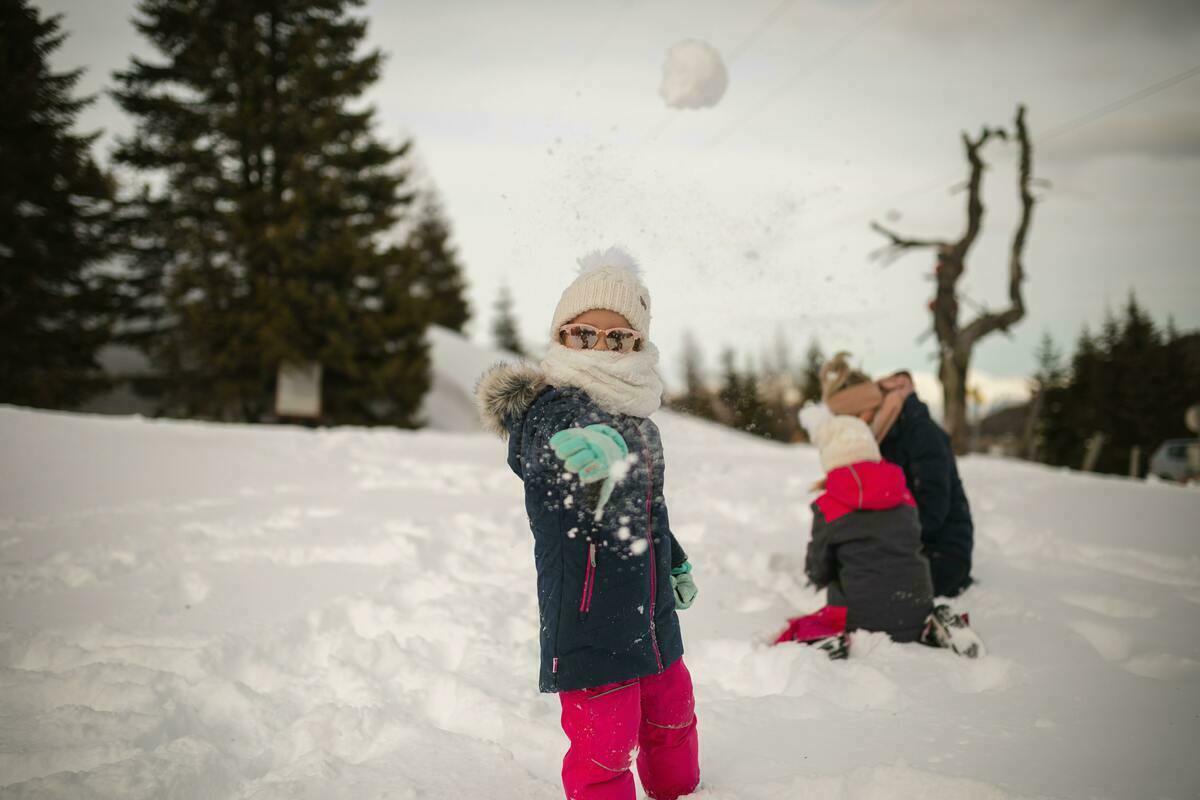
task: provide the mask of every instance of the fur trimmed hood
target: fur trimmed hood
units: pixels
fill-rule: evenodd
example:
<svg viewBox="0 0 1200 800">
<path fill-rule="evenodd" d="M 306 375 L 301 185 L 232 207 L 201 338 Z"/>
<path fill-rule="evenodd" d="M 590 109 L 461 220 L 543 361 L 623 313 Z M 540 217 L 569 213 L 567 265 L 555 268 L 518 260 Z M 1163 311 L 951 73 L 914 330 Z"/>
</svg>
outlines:
<svg viewBox="0 0 1200 800">
<path fill-rule="evenodd" d="M 524 414 L 547 384 L 543 371 L 535 365 L 525 362 L 497 364 L 482 375 L 475 389 L 477 407 L 484 429 L 505 439 L 508 434 L 507 420 Z"/>
</svg>

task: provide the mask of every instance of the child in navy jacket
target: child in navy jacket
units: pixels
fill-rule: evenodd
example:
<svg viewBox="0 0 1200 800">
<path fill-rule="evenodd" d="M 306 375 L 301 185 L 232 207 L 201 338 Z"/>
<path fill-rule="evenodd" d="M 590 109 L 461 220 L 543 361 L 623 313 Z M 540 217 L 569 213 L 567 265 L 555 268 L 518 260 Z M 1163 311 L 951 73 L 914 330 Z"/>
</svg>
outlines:
<svg viewBox="0 0 1200 800">
<path fill-rule="evenodd" d="M 816 614 L 794 620 L 780 640 L 807 639 L 806 632 L 837 634 L 857 630 L 884 632 L 897 642 L 923 641 L 977 656 L 983 647 L 965 625 L 965 621 L 945 607 L 935 609 L 929 564 L 922 552 L 921 527 L 916 505 L 901 468 L 883 460 L 871 429 L 863 420 L 849 416 L 833 416 L 819 406 L 802 417 L 818 449 L 826 478 L 818 485 L 824 492 L 814 501 L 812 535 L 807 549 L 806 574 L 814 586 L 827 589 L 828 606 Z M 845 639 L 827 648 L 836 656 L 844 655 Z"/>
</svg>

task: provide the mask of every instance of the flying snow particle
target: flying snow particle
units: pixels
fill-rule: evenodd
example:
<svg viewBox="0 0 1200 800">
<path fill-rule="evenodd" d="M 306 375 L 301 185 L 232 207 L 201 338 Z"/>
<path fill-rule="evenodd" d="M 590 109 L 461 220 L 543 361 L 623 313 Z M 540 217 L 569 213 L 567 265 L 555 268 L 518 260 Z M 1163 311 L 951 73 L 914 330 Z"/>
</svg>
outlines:
<svg viewBox="0 0 1200 800">
<path fill-rule="evenodd" d="M 695 109 L 715 106 L 722 99 L 728 84 L 728 73 L 719 52 L 707 43 L 691 39 L 678 42 L 669 49 L 663 69 L 663 78 L 659 90 L 660 95 L 670 108 Z"/>
</svg>

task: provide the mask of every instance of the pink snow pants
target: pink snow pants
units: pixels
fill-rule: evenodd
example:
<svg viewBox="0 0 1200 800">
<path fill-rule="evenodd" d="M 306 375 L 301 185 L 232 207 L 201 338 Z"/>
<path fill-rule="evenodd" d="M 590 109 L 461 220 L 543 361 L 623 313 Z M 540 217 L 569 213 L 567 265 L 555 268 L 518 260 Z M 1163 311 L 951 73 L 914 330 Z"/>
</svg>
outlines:
<svg viewBox="0 0 1200 800">
<path fill-rule="evenodd" d="M 567 800 L 636 800 L 636 791 L 631 770 L 633 755 L 637 751 L 637 770 L 646 794 L 655 800 L 674 800 L 695 790 L 699 782 L 697 723 L 690 675 L 681 658 L 660 674 L 561 694 L 562 726 L 571 744 L 563 762 L 562 778 Z"/>
</svg>

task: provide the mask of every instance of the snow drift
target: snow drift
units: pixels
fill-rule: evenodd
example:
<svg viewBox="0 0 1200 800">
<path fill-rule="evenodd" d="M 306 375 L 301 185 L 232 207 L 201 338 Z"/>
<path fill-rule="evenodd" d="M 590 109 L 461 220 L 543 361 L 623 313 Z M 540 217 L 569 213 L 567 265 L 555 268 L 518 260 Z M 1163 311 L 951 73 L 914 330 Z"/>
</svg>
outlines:
<svg viewBox="0 0 1200 800">
<path fill-rule="evenodd" d="M 555 698 L 536 694 L 537 620 L 531 547 L 519 483 L 504 467 L 502 444 L 481 434 L 250 427 L 64 415 L 0 407 L 0 798 L 439 798 L 559 799 L 558 769 L 564 746 Z M 1200 539 L 1200 492 L 1075 475 L 981 457 L 962 464 L 978 519 L 977 585 L 961 601 L 993 654 L 977 662 L 875 636 L 856 638 L 852 660 L 835 664 L 802 645 L 765 646 L 787 616 L 822 604 L 801 578 L 809 485 L 818 472 L 813 450 L 776 446 L 664 413 L 661 423 L 669 461 L 666 492 L 677 534 L 692 555 L 701 596 L 682 617 L 689 666 L 696 677 L 704 785 L 697 800 L 831 798 L 1188 797 L 1200 783 L 1194 748 L 1200 732 Z"/>
</svg>

